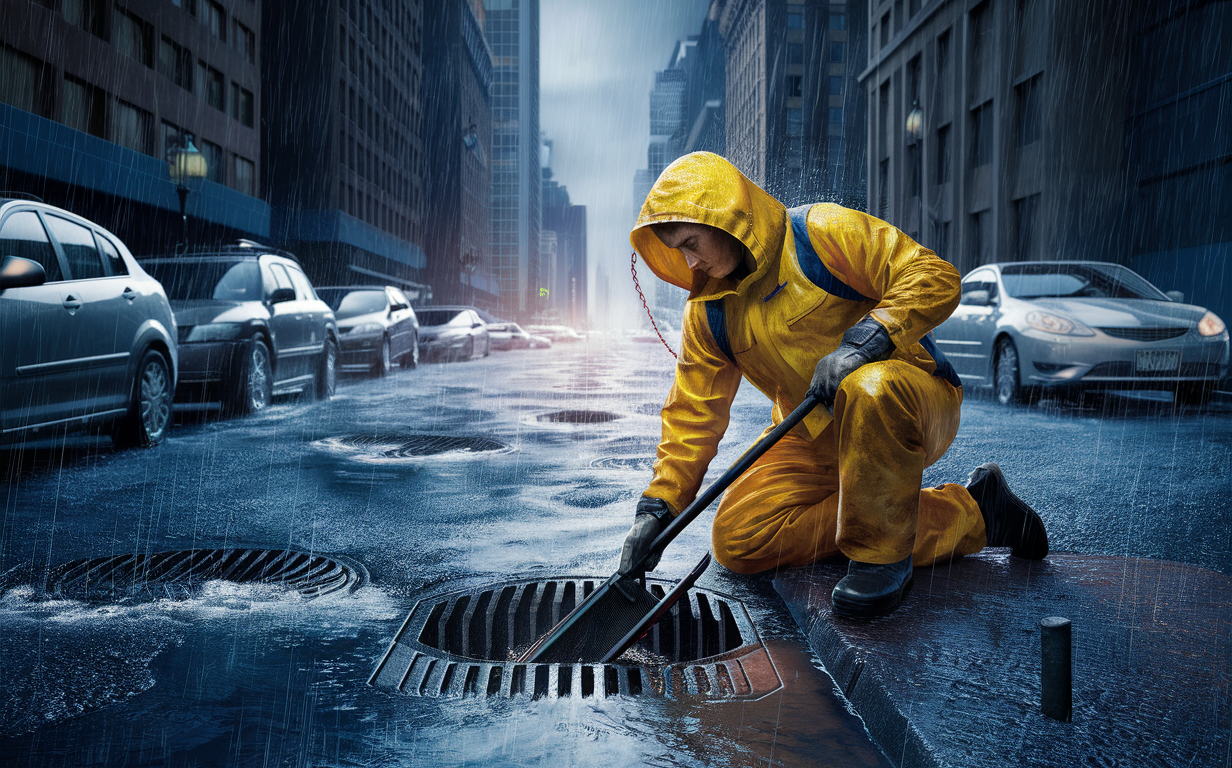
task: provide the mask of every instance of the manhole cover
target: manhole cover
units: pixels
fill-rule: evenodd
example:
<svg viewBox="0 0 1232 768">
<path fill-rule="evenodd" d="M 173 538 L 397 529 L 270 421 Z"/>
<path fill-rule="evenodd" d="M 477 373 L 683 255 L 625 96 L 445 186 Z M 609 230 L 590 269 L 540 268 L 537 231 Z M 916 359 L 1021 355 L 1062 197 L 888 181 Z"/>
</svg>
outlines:
<svg viewBox="0 0 1232 768">
<path fill-rule="evenodd" d="M 594 424 L 605 423 L 621 418 L 618 414 L 605 411 L 583 410 L 562 410 L 541 414 L 535 418 L 541 422 L 576 424 Z"/>
<path fill-rule="evenodd" d="M 298 592 L 305 597 L 316 597 L 344 590 L 352 593 L 367 581 L 367 571 L 363 566 L 338 557 L 290 550 L 246 549 L 199 549 L 76 560 L 56 567 L 48 576 L 46 591 L 59 597 L 94 602 L 139 601 L 166 598 L 182 599 L 190 596 L 205 582 L 218 580 L 245 583 L 277 584 Z"/>
<path fill-rule="evenodd" d="M 621 695 L 650 695 L 710 699 L 761 698 L 783 684 L 743 605 L 735 599 L 695 587 L 617 663 L 519 664 L 510 660 L 522 649 L 546 632 L 600 584 L 600 579 L 570 578 L 493 585 L 473 592 L 458 592 L 422 599 L 412 610 L 370 678 L 369 684 L 416 696 L 449 697 L 477 695 L 587 698 Z M 661 598 L 673 583 L 654 579 L 647 581 L 652 594 Z"/>
<path fill-rule="evenodd" d="M 321 449 L 344 455 L 356 460 L 376 463 L 447 455 L 451 458 L 485 454 L 510 452 L 512 448 L 504 442 L 487 437 L 459 435 L 409 434 L 383 434 L 379 433 L 335 436 L 316 441 L 313 445 Z"/>
<path fill-rule="evenodd" d="M 655 460 L 653 456 L 640 457 L 602 457 L 592 461 L 589 467 L 600 469 L 615 469 L 635 471 L 651 471 Z"/>
</svg>

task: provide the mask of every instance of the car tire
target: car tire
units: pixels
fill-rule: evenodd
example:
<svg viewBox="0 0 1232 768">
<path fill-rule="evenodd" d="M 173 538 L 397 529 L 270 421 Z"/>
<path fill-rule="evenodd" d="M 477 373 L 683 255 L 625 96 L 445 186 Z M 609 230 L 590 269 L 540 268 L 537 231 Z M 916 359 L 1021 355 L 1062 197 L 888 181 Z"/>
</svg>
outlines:
<svg viewBox="0 0 1232 768">
<path fill-rule="evenodd" d="M 1213 383 L 1207 382 L 1195 382 L 1179 384 L 1176 394 L 1176 398 L 1181 404 L 1201 408 L 1206 406 L 1212 398 L 1215 388 Z"/>
<path fill-rule="evenodd" d="M 383 337 L 380 351 L 376 359 L 373 363 L 371 371 L 374 376 L 379 378 L 387 375 L 390 371 L 392 367 L 391 350 L 391 344 L 388 337 Z"/>
<path fill-rule="evenodd" d="M 231 401 L 227 405 L 227 410 L 238 417 L 257 413 L 269 406 L 272 397 L 273 379 L 270 350 L 263 338 L 257 337 L 252 342 L 247 352 Z"/>
<path fill-rule="evenodd" d="M 1023 404 L 1033 402 L 1038 398 L 1037 388 L 1020 385 L 1020 364 L 1016 346 L 1010 338 L 1003 337 L 997 341 L 994 363 L 994 397 L 1001 405 Z"/>
<path fill-rule="evenodd" d="M 119 422 L 112 433 L 113 443 L 118 447 L 151 447 L 160 443 L 164 437 L 171 420 L 171 406 L 174 390 L 170 368 L 165 356 L 157 350 L 149 349 L 143 355 L 137 369 L 133 384 L 128 413 Z"/>
<path fill-rule="evenodd" d="M 410 350 L 401 357 L 401 366 L 405 369 L 413 369 L 417 368 L 419 360 L 419 345 L 417 333 L 413 338 Z"/>
<path fill-rule="evenodd" d="M 317 372 L 313 387 L 313 392 L 316 398 L 323 401 L 328 400 L 334 395 L 336 389 L 337 373 L 337 347 L 333 337 L 327 336 L 324 342 L 322 353 L 318 362 Z"/>
<path fill-rule="evenodd" d="M 489 357 L 491 353 L 491 343 L 489 338 L 485 345 L 483 357 Z"/>
<path fill-rule="evenodd" d="M 462 362 L 467 362 L 473 359 L 475 347 L 473 336 L 466 341 L 461 358 Z"/>
</svg>

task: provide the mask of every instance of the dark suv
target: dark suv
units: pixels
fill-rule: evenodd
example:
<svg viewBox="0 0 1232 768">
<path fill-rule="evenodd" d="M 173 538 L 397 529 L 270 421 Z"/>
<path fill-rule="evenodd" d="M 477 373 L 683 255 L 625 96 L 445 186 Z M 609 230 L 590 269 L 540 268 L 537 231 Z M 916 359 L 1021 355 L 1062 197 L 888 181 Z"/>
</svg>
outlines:
<svg viewBox="0 0 1232 768">
<path fill-rule="evenodd" d="M 320 300 L 294 256 L 251 241 L 242 241 L 237 245 L 164 257 L 145 257 L 141 262 L 145 269 L 162 283 L 176 315 L 180 361 L 179 394 L 187 398 L 220 399 L 228 410 L 242 415 L 264 409 L 273 395 L 302 391 L 323 399 L 333 395 L 338 345 L 335 317 L 329 306 Z"/>
</svg>

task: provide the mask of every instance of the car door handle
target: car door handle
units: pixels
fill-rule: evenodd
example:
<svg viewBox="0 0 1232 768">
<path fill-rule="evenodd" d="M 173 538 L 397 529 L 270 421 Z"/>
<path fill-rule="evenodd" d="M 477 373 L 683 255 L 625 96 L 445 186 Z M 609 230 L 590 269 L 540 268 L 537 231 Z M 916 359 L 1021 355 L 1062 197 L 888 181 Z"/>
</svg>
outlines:
<svg viewBox="0 0 1232 768">
<path fill-rule="evenodd" d="M 131 303 L 137 298 L 138 294 L 129 287 L 125 287 L 121 295 Z"/>
<path fill-rule="evenodd" d="M 72 295 L 68 295 L 63 299 L 62 304 L 63 307 L 71 311 L 79 309 L 82 305 L 81 301 L 77 299 Z"/>
</svg>

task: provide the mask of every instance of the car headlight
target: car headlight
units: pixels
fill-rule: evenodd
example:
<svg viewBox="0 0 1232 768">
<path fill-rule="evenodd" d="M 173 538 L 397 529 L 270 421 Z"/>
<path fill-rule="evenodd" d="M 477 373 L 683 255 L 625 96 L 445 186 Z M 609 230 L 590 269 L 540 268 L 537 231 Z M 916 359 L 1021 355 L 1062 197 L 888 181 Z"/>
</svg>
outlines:
<svg viewBox="0 0 1232 768">
<path fill-rule="evenodd" d="M 352 327 L 349 332 L 350 334 L 357 335 L 380 333 L 383 331 L 383 327 L 379 323 L 371 322 L 366 323 L 362 323 Z"/>
<path fill-rule="evenodd" d="M 1219 317 L 1208 310 L 1198 323 L 1198 331 L 1203 336 L 1215 336 L 1224 332 L 1226 327 Z"/>
<path fill-rule="evenodd" d="M 1031 311 L 1025 317 L 1027 325 L 1034 329 L 1060 335 L 1093 336 L 1094 332 L 1079 322 L 1045 312 Z"/>
<path fill-rule="evenodd" d="M 194 326 L 190 331 L 184 343 L 221 341 L 232 340 L 236 338 L 242 333 L 243 323 L 207 323 Z"/>
</svg>

